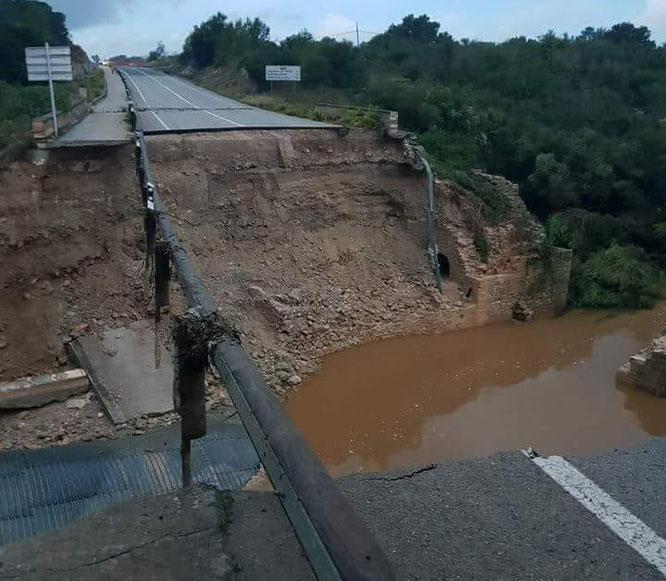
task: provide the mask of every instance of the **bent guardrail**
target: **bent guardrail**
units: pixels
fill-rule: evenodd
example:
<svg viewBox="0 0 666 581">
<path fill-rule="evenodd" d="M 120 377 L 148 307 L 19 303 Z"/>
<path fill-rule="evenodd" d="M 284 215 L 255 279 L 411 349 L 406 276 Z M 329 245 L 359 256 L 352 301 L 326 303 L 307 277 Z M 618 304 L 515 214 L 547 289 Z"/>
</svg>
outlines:
<svg viewBox="0 0 666 581">
<path fill-rule="evenodd" d="M 317 578 L 321 580 L 372 581 L 396 579 L 392 566 L 363 521 L 347 502 L 317 457 L 313 454 L 297 428 L 286 413 L 252 360 L 232 334 L 226 334 L 214 342 L 209 353 L 210 359 L 218 371 L 289 519 L 305 551 Z M 146 216 L 148 251 L 155 248 L 156 230 L 161 235 L 189 308 L 196 309 L 200 317 L 217 317 L 216 305 L 171 226 L 150 167 L 145 140 L 139 121 L 130 103 L 130 117 L 136 133 L 135 147 L 137 170 Z M 124 72 L 120 71 L 130 100 L 132 96 Z"/>
</svg>

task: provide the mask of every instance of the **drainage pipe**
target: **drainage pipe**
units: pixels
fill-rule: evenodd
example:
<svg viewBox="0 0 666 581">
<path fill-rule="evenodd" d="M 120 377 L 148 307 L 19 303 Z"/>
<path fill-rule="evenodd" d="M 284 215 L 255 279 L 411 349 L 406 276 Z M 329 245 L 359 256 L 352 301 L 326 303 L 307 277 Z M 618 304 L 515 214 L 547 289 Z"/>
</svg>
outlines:
<svg viewBox="0 0 666 581">
<path fill-rule="evenodd" d="M 437 288 L 440 293 L 442 292 L 442 277 L 439 266 L 438 259 L 438 252 L 435 228 L 435 212 L 434 189 L 434 177 L 431 166 L 423 153 L 417 149 L 417 152 L 424 166 L 427 179 L 427 193 L 428 197 L 426 215 L 427 213 L 427 223 L 429 244 L 428 253 Z"/>
</svg>

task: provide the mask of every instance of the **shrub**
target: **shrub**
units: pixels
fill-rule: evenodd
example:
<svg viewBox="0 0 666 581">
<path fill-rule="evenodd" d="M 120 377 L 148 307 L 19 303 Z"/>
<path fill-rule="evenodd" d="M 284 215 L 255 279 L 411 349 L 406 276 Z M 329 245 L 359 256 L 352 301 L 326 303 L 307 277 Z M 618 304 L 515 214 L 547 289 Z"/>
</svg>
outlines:
<svg viewBox="0 0 666 581">
<path fill-rule="evenodd" d="M 663 279 L 662 273 L 648 258 L 645 252 L 638 247 L 613 245 L 592 255 L 588 260 L 575 267 L 571 286 L 572 302 L 575 306 L 593 308 L 651 308 L 660 296 Z"/>
</svg>

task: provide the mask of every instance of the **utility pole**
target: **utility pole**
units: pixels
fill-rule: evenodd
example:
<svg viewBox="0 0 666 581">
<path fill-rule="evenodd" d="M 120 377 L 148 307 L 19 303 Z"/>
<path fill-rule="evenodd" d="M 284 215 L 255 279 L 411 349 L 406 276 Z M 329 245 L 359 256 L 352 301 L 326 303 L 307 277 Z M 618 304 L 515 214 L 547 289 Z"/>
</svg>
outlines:
<svg viewBox="0 0 666 581">
<path fill-rule="evenodd" d="M 358 21 L 356 21 L 356 33 L 357 49 L 360 45 L 359 32 Z"/>
</svg>

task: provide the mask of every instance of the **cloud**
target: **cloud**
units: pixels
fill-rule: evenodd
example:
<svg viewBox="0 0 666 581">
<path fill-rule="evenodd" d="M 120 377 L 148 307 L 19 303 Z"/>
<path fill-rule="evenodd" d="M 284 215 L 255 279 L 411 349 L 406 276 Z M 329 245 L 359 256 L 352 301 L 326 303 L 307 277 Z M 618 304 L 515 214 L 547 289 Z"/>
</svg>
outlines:
<svg viewBox="0 0 666 581">
<path fill-rule="evenodd" d="M 49 0 L 49 3 L 55 11 L 65 13 L 67 25 L 70 30 L 75 30 L 101 24 L 107 24 L 120 21 L 126 12 L 136 6 L 138 0 Z"/>
<path fill-rule="evenodd" d="M 666 0 L 648 0 L 645 9 L 636 19 L 636 24 L 644 25 L 651 29 L 653 33 L 653 37 L 663 41 L 666 37 Z"/>
<path fill-rule="evenodd" d="M 319 38 L 327 36 L 331 36 L 339 40 L 346 39 L 355 41 L 356 37 L 355 32 L 356 22 L 344 16 L 335 14 L 328 14 L 319 21 L 316 26 L 314 31 L 314 35 Z"/>
</svg>

